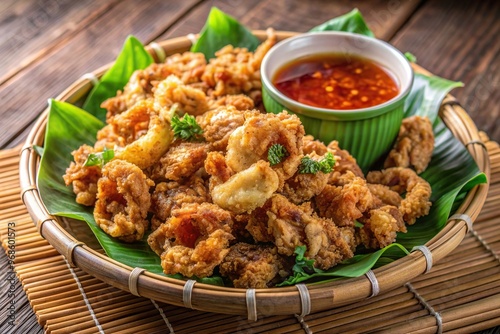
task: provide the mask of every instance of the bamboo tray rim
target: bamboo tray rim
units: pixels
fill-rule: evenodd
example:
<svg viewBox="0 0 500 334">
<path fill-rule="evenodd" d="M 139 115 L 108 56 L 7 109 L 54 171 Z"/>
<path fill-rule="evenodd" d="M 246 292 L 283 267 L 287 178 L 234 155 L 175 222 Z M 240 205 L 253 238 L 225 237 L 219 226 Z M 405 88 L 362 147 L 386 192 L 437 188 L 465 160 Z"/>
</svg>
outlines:
<svg viewBox="0 0 500 334">
<path fill-rule="evenodd" d="M 122 264 L 98 252 L 72 236 L 61 225 L 61 217 L 52 216 L 45 207 L 37 188 L 37 176 L 39 157 L 33 148 L 34 145 L 43 145 L 49 108 L 46 108 L 33 127 L 21 151 L 19 165 L 20 173 L 21 197 L 41 236 L 47 240 L 60 254 L 64 255 L 69 264 L 77 267 L 111 285 L 136 295 L 171 304 L 209 312 L 245 315 L 250 319 L 256 319 L 258 315 L 282 315 L 297 314 L 304 316 L 310 313 L 356 302 L 401 286 L 412 279 L 428 271 L 430 267 L 457 247 L 468 232 L 486 200 L 489 183 L 478 185 L 469 191 L 462 204 L 457 210 L 453 219 L 449 219 L 444 228 L 422 248 L 412 251 L 409 255 L 376 269 L 363 276 L 311 285 L 299 284 L 295 286 L 265 289 L 243 289 L 215 286 L 170 278 Z M 448 95 L 442 103 L 439 116 L 456 137 L 465 145 L 481 171 L 490 179 L 490 163 L 486 148 L 479 135 L 479 131 L 467 113 L 453 97 Z M 77 80 L 55 99 L 74 103 L 90 92 L 96 77 L 100 78 L 112 62 Z M 165 56 L 189 50 L 193 39 L 187 36 L 174 38 L 150 44 L 147 48 L 156 61 L 161 62 Z M 297 32 L 277 31 L 278 40 L 294 36 Z M 266 38 L 265 30 L 254 30 L 254 34 L 262 40 Z M 431 74 L 415 64 L 414 68 L 417 72 Z"/>
</svg>

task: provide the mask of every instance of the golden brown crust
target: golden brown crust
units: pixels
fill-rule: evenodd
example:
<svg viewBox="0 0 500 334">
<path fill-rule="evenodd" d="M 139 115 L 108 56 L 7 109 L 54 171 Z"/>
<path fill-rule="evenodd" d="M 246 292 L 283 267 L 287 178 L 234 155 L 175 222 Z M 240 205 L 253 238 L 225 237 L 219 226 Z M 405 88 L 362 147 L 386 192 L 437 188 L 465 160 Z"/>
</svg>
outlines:
<svg viewBox="0 0 500 334">
<path fill-rule="evenodd" d="M 431 159 L 434 148 L 434 135 L 432 125 L 428 117 L 412 116 L 407 118 L 403 119 L 397 139 L 393 149 L 389 153 L 384 163 L 384 168 L 395 167 L 405 167 L 414 168 L 418 175 L 423 172 L 427 167 Z"/>
<path fill-rule="evenodd" d="M 210 148 L 208 143 L 202 142 L 186 142 L 176 141 L 168 150 L 150 170 L 150 177 L 157 182 L 164 181 L 180 181 L 188 179 L 195 174 L 198 170 L 204 166 L 204 163 Z"/>
<path fill-rule="evenodd" d="M 220 268 L 221 275 L 229 278 L 232 282 L 234 287 L 239 288 L 267 288 L 273 286 L 276 281 L 280 281 L 291 273 L 287 268 L 286 259 L 277 253 L 276 247 L 269 245 L 258 245 L 243 243 L 237 243 L 231 247 L 229 252 L 221 263 Z"/>
<path fill-rule="evenodd" d="M 327 185 L 319 195 L 315 197 L 315 204 L 320 216 L 330 218 L 339 226 L 353 227 L 356 219 L 360 219 L 365 211 L 374 206 L 374 197 L 367 186 L 365 179 L 358 176 L 348 170 L 345 174 L 339 175 L 333 182 Z"/>
<path fill-rule="evenodd" d="M 187 277 L 197 276 L 204 277 L 212 275 L 214 268 L 219 265 L 229 251 L 229 242 L 234 238 L 231 233 L 232 221 L 230 213 L 213 204 L 207 203 L 187 203 L 180 208 L 172 211 L 172 216 L 149 235 L 148 242 L 152 249 L 160 256 L 163 269 L 166 274 L 180 273 Z"/>
<path fill-rule="evenodd" d="M 62 176 L 66 185 L 72 185 L 73 191 L 76 195 L 76 202 L 86 206 L 91 206 L 95 204 L 97 193 L 97 184 L 98 180 L 101 176 L 101 170 L 99 166 L 85 166 L 85 163 L 89 155 L 95 153 L 94 148 L 88 145 L 82 145 L 81 147 L 74 151 L 72 153 L 74 160 L 66 170 L 66 174 Z"/>
<path fill-rule="evenodd" d="M 137 166 L 122 160 L 114 160 L 103 166 L 102 175 L 98 182 L 97 200 L 94 209 L 94 215 L 97 225 L 110 235 L 127 242 L 132 242 L 141 240 L 145 232 L 149 226 L 149 221 L 146 219 L 151 202 L 149 189 L 153 184 Z"/>
<path fill-rule="evenodd" d="M 399 209 L 405 222 L 410 225 L 414 224 L 417 218 L 428 214 L 432 203 L 430 200 L 431 192 L 432 192 L 431 187 L 427 181 L 417 175 L 412 169 L 399 167 L 394 167 L 379 171 L 373 171 L 367 174 L 367 180 L 371 183 L 376 183 L 388 186 L 392 190 L 397 192 L 400 194 L 406 193 L 405 198 L 400 202 Z"/>
</svg>

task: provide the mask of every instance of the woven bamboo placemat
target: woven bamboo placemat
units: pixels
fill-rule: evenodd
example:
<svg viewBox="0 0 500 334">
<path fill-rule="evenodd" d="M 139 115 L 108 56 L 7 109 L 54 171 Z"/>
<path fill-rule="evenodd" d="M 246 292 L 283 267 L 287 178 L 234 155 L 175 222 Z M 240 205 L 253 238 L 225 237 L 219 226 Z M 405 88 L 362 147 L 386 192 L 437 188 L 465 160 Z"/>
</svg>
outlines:
<svg viewBox="0 0 500 334">
<path fill-rule="evenodd" d="M 265 317 L 252 322 L 241 316 L 207 313 L 161 303 L 126 293 L 96 279 L 77 268 L 71 268 L 67 261 L 45 240 L 39 235 L 19 196 L 20 191 L 18 174 L 19 148 L 0 151 L 0 237 L 6 253 L 15 248 L 15 273 L 40 324 L 47 333 L 209 333 L 228 333 L 233 332 L 256 333 L 359 333 L 363 332 L 398 333 L 435 333 L 439 332 L 468 333 L 500 326 L 500 146 L 482 134 L 491 160 L 490 190 L 485 204 L 471 231 L 456 250 L 433 266 L 430 272 L 390 292 L 351 305 L 311 314 L 303 318 L 294 315 Z M 18 316 L 14 327 L 8 324 L 9 309 L 4 306 L 1 332 L 31 333 L 35 326 L 26 323 L 27 319 Z M 10 265 L 2 263 L 3 267 L 7 266 L 5 279 L 2 283 L 2 292 L 9 291 Z M 17 304 L 23 304 L 24 295 L 15 290 Z M 1 305 L 9 305 L 8 293 L 4 293 L 1 298 Z"/>
</svg>

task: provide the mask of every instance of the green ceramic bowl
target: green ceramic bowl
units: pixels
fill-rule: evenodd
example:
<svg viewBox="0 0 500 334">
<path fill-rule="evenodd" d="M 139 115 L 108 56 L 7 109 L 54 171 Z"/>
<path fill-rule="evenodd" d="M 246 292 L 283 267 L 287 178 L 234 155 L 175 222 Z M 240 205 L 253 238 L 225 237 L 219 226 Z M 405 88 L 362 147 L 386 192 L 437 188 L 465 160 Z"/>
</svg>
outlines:
<svg viewBox="0 0 500 334">
<path fill-rule="evenodd" d="M 327 144 L 333 140 L 338 140 L 341 147 L 348 150 L 356 159 L 361 168 L 365 171 L 391 148 L 399 130 L 403 116 L 404 103 L 413 83 L 413 71 L 409 63 L 401 52 L 387 43 L 377 39 L 357 34 L 341 32 L 317 32 L 298 35 L 284 40 L 278 43 L 268 52 L 263 60 L 261 67 L 263 101 L 266 111 L 276 113 L 286 110 L 299 116 L 305 128 L 306 133 L 311 135 Z M 396 81 L 399 89 L 398 95 L 384 103 L 367 108 L 347 110 L 341 110 L 321 108 L 299 103 L 283 94 L 271 83 L 277 71 L 287 64 L 302 57 L 328 53 L 337 53 L 359 56 L 372 61 L 388 71 Z"/>
</svg>

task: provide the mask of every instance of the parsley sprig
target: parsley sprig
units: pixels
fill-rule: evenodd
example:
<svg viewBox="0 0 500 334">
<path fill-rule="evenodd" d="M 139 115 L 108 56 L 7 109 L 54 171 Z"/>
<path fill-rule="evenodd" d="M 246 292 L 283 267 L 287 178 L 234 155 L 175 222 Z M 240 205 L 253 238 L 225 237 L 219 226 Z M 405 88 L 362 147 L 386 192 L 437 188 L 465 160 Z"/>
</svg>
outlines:
<svg viewBox="0 0 500 334">
<path fill-rule="evenodd" d="M 326 174 L 331 172 L 335 163 L 335 159 L 332 153 L 328 151 L 322 160 L 317 161 L 308 156 L 303 157 L 299 166 L 299 174 L 315 174 L 320 171 Z"/>
<path fill-rule="evenodd" d="M 271 165 L 275 165 L 280 163 L 283 159 L 284 158 L 288 156 L 288 153 L 286 149 L 283 145 L 279 144 L 274 144 L 269 148 L 268 153 L 268 160 L 270 164 Z"/>
<path fill-rule="evenodd" d="M 105 147 L 103 151 L 102 152 L 94 153 L 89 154 L 89 155 L 84 163 L 84 166 L 89 167 L 94 166 L 98 166 L 101 168 L 107 163 L 110 161 L 114 158 L 114 151 L 113 149 L 109 149 Z"/>
<path fill-rule="evenodd" d="M 202 129 L 196 121 L 195 117 L 188 114 L 185 114 L 181 119 L 176 115 L 173 116 L 171 120 L 173 132 L 175 137 L 185 140 L 197 140 L 201 139 L 203 133 Z"/>
</svg>

